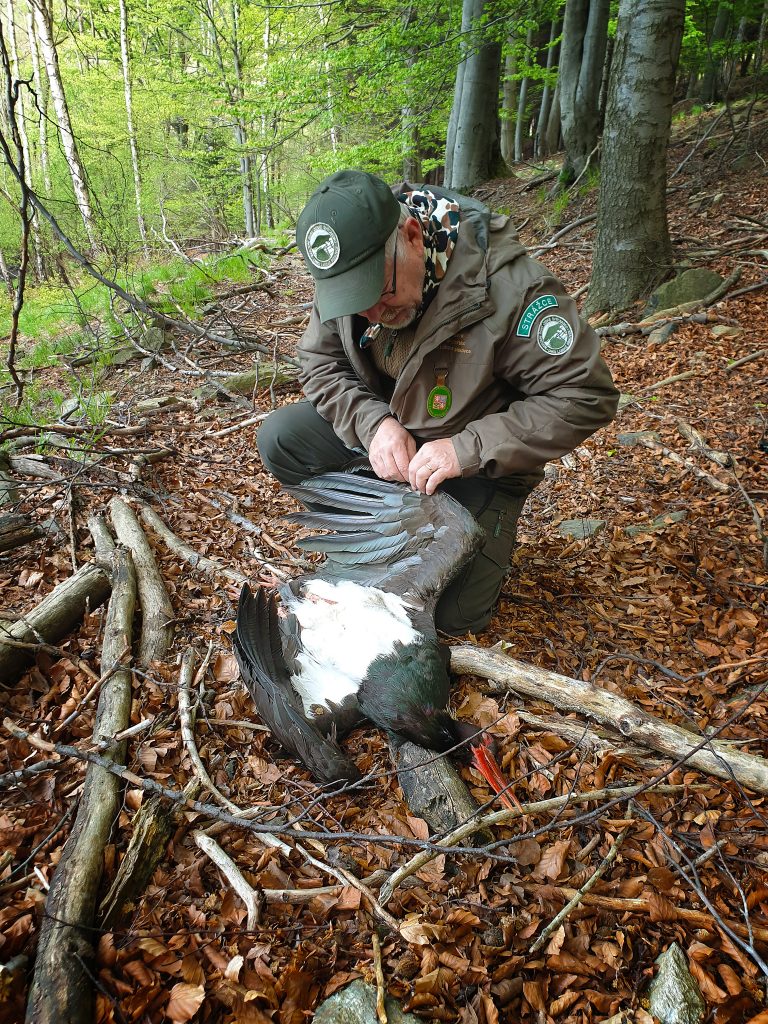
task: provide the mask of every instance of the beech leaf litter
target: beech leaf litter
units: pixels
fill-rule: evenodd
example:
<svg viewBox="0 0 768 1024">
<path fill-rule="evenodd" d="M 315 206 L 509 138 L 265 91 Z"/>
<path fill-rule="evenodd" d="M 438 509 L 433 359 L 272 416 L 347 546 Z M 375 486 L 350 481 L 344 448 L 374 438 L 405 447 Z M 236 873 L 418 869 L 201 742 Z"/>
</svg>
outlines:
<svg viewBox="0 0 768 1024">
<path fill-rule="evenodd" d="M 183 543 L 236 575 L 190 564 L 142 520 L 173 607 L 173 646 L 162 659 L 142 668 L 126 655 L 132 689 L 123 801 L 104 852 L 97 907 L 115 880 L 141 817 L 158 801 L 167 818 L 158 861 L 140 892 L 103 928 L 98 914 L 82 935 L 95 952 L 91 970 L 96 1022 L 298 1024 L 352 980 L 383 981 L 387 994 L 427 1021 L 650 1024 L 647 990 L 659 955 L 677 942 L 706 1006 L 707 1019 L 722 1024 L 767 1023 L 765 962 L 768 957 L 768 808 L 765 794 L 678 764 L 626 734 L 533 698 L 493 689 L 481 676 L 455 678 L 452 710 L 494 733 L 502 765 L 521 805 L 615 786 L 648 785 L 634 800 L 566 803 L 554 811 L 513 814 L 455 854 L 406 806 L 383 734 L 364 723 L 343 744 L 367 778 L 360 788 L 323 793 L 260 726 L 231 653 L 239 575 L 266 584 L 301 571 L 297 526 L 281 518 L 296 506 L 260 465 L 255 443 L 258 423 L 223 432 L 300 396 L 296 382 L 265 383 L 239 403 L 223 396 L 194 399 L 200 377 L 132 363 L 108 368 L 99 385 L 113 394 L 108 421 L 83 458 L 81 437 L 41 451 L 60 479 L 13 473 L 24 485 L 15 509 L 41 528 L 39 537 L 0 556 L 4 621 L 24 616 L 59 583 L 95 556 L 88 520 L 118 494 L 135 510 L 148 505 Z M 768 662 L 766 532 L 768 509 L 768 293 L 766 267 L 768 180 L 757 158 L 754 173 L 734 172 L 722 147 L 699 152 L 678 174 L 668 210 L 677 259 L 740 280 L 699 317 L 683 314 L 665 337 L 604 328 L 604 353 L 624 397 L 617 421 L 548 469 L 519 522 L 519 542 L 496 615 L 486 633 L 467 639 L 543 669 L 593 684 L 705 739 L 714 735 L 735 750 L 768 757 Z M 22 1017 L 49 890 L 72 828 L 87 769 L 86 761 L 41 748 L 4 728 L 0 772 L 0 1022 Z M 99 754 L 92 740 L 106 610 L 103 604 L 55 645 L 39 647 L 33 667 L 0 690 L 3 717 L 40 740 Z M 291 355 L 307 317 L 311 286 L 295 252 L 274 258 L 267 289 L 223 300 L 207 317 L 239 337 Z M 559 225 L 545 222 L 548 210 L 513 177 L 488 183 L 477 194 L 495 208 L 510 209 L 530 247 L 595 208 L 595 192 L 571 198 Z M 213 787 L 226 798 L 219 821 L 201 809 L 217 802 L 203 783 L 175 808 L 146 783 L 180 793 L 199 776 L 179 718 L 181 655 L 189 646 L 196 652 L 189 688 L 194 749 Z M 594 224 L 584 223 L 541 256 L 574 292 L 589 281 Z M 244 371 L 268 356 L 177 340 L 165 362 L 186 356 L 206 371 Z M 430 845 L 434 853 L 381 903 L 379 889 L 394 870 Z M 682 161 L 706 127 L 693 119 L 670 148 L 670 169 Z M 244 883 L 202 851 L 193 836 L 202 831 L 215 841 Z M 480 804 L 490 799 L 482 780 L 467 767 L 462 777 Z M 558 531 L 559 524 L 602 521 L 597 531 Z M 35 371 L 42 385 L 61 378 L 62 368 Z M 138 404 L 148 397 L 170 400 L 148 414 Z M 109 430 L 132 425 L 143 429 L 118 441 Z M 644 320 L 640 306 L 621 315 L 628 325 Z M 250 814 L 250 823 L 236 824 L 229 804 Z M 147 454 L 139 475 L 130 466 Z"/>
</svg>

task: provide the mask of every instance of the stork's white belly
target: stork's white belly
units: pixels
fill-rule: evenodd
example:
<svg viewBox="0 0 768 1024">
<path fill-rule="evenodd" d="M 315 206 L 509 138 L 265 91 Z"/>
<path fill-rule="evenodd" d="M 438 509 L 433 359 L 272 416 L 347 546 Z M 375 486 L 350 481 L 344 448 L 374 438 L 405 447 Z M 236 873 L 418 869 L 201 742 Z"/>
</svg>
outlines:
<svg viewBox="0 0 768 1024">
<path fill-rule="evenodd" d="M 341 704 L 345 697 L 357 692 L 371 662 L 378 656 L 391 653 L 396 642 L 409 645 L 421 636 L 412 626 L 402 600 L 396 595 L 348 581 L 333 583 L 315 578 L 303 586 L 301 598 L 291 597 L 285 602 L 287 610 L 295 615 L 301 626 L 302 651 L 297 660 L 301 670 L 292 677 L 294 688 L 302 699 L 307 717 L 316 717 L 318 705 Z"/>
</svg>

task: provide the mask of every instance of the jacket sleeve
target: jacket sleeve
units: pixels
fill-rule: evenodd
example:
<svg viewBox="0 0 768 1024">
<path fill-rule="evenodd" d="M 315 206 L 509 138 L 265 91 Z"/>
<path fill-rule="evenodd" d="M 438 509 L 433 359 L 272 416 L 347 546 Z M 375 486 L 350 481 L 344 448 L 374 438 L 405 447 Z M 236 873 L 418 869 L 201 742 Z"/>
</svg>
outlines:
<svg viewBox="0 0 768 1024">
<path fill-rule="evenodd" d="M 615 417 L 619 395 L 600 352 L 600 340 L 591 327 L 580 318 L 575 304 L 555 278 L 541 279 L 526 290 L 523 300 L 506 323 L 491 319 L 483 326 L 497 336 L 487 341 L 494 346 L 494 377 L 504 380 L 516 396 L 506 409 L 475 419 L 452 438 L 464 477 L 476 475 L 480 470 L 492 477 L 537 471 L 547 462 L 561 457 Z"/>
<path fill-rule="evenodd" d="M 317 307 L 313 306 L 310 322 L 302 337 L 298 350 L 301 368 L 299 377 L 304 393 L 323 418 L 329 422 L 340 439 L 351 448 L 368 448 L 381 421 L 392 414 L 388 403 L 374 392 L 372 385 L 367 385 L 351 364 L 341 339 L 337 320 L 323 324 L 319 319 Z"/>
</svg>

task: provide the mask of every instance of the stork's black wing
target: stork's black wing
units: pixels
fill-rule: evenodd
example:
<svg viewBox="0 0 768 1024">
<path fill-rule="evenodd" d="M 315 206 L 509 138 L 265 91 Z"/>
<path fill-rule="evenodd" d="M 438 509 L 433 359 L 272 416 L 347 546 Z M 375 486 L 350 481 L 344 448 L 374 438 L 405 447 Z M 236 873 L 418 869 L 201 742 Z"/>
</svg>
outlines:
<svg viewBox="0 0 768 1024">
<path fill-rule="evenodd" d="M 293 688 L 283 655 L 275 594 L 260 587 L 253 594 L 246 583 L 241 590 L 234 641 L 234 649 L 244 682 L 260 715 L 278 741 L 305 765 L 315 777 L 326 782 L 355 781 L 360 778 L 358 771 L 331 736 L 325 736 L 304 714 L 302 702 Z"/>
<path fill-rule="evenodd" d="M 332 531 L 332 535 L 307 538 L 296 543 L 305 550 L 325 552 L 327 558 L 317 574 L 330 580 L 346 579 L 394 593 L 417 602 L 431 612 L 445 587 L 482 543 L 483 533 L 471 514 L 450 496 L 439 491 L 430 496 L 411 490 L 408 486 L 345 473 L 327 473 L 290 488 L 290 492 L 312 510 L 289 517 L 305 526 Z"/>
</svg>

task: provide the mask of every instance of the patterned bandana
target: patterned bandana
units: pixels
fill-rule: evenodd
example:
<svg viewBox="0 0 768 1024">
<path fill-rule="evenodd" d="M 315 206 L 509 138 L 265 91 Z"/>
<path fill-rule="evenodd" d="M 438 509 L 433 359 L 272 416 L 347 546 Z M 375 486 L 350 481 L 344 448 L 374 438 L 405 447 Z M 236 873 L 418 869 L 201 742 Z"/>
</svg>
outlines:
<svg viewBox="0 0 768 1024">
<path fill-rule="evenodd" d="M 426 188 L 399 194 L 398 198 L 406 207 L 410 215 L 420 220 L 423 234 L 425 265 L 425 278 L 422 299 L 417 318 L 421 317 L 432 299 L 447 270 L 447 265 L 456 244 L 460 223 L 460 211 L 457 203 L 446 198 L 439 198 Z M 377 337 L 381 329 L 381 324 L 372 324 L 360 338 L 360 347 L 365 348 Z"/>
</svg>

